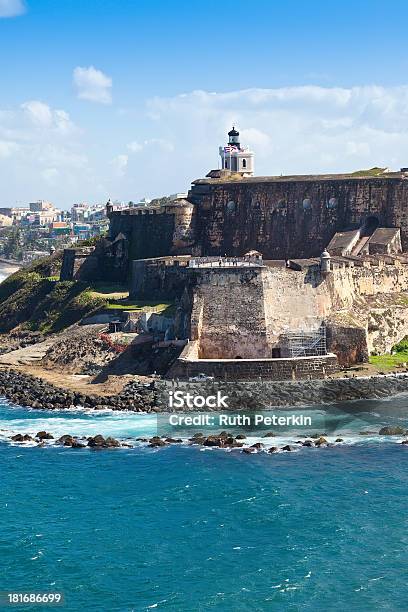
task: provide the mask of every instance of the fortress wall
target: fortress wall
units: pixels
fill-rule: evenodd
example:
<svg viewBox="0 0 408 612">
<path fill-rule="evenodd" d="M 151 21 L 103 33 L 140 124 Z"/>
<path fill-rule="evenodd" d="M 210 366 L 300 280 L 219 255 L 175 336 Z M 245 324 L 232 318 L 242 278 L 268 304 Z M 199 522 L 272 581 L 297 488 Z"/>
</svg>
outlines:
<svg viewBox="0 0 408 612">
<path fill-rule="evenodd" d="M 197 280 L 197 285 L 194 290 L 196 303 L 196 307 L 193 311 L 193 319 L 197 318 L 197 323 L 192 329 L 192 337 L 199 341 L 199 358 L 207 358 L 211 359 L 245 357 L 252 358 L 271 356 L 268 347 L 266 331 L 261 269 L 252 269 L 244 268 L 239 270 L 227 269 L 221 271 L 201 270 Z M 200 311 L 200 317 L 195 317 L 198 307 Z"/>
<path fill-rule="evenodd" d="M 358 298 L 408 291 L 408 265 L 397 266 L 385 265 L 381 266 L 340 268 L 323 278 L 318 267 L 306 272 L 298 272 L 282 268 L 263 268 L 249 271 L 245 270 L 209 271 L 201 273 L 194 294 L 196 302 L 193 308 L 192 322 L 196 316 L 196 324 L 192 326 L 192 339 L 199 340 L 199 357 L 210 359 L 243 357 L 248 358 L 272 357 L 272 347 L 281 347 L 283 358 L 286 354 L 286 333 L 296 331 L 317 330 L 322 323 L 340 310 L 349 311 Z M 352 326 L 332 327 L 329 337 L 329 345 L 332 350 L 337 347 L 344 363 L 348 361 L 360 361 L 366 358 L 372 343 L 367 335 L 368 320 L 358 328 Z M 405 334 L 406 326 L 398 326 L 400 337 L 395 325 L 392 338 L 394 343 Z M 382 344 L 377 337 L 375 344 L 378 348 Z"/>
<path fill-rule="evenodd" d="M 131 263 L 131 274 L 129 290 L 131 299 L 173 299 L 181 297 L 185 287 L 189 284 L 189 279 L 191 275 L 191 270 L 186 267 L 185 262 L 170 259 L 166 260 L 136 260 Z"/>
<path fill-rule="evenodd" d="M 241 179 L 223 182 L 203 178 L 195 183 L 189 193 L 190 205 L 174 204 L 162 207 L 116 211 L 110 214 L 110 237 L 115 238 L 120 231 L 128 237 L 130 246 L 129 260 L 191 253 L 198 255 L 242 255 L 253 248 L 261 251 L 265 259 L 282 259 L 318 256 L 328 244 L 336 231 L 358 227 L 370 216 L 375 216 L 382 227 L 401 227 L 402 248 L 408 251 L 408 180 L 401 176 L 353 178 L 317 177 Z"/>
<path fill-rule="evenodd" d="M 60 272 L 60 281 L 81 280 L 92 280 L 98 277 L 99 272 L 98 267 L 98 259 L 93 254 L 93 248 L 76 248 L 64 249 L 63 259 Z"/>
<path fill-rule="evenodd" d="M 187 207 L 188 206 L 173 207 L 175 218 L 174 229 L 172 239 L 172 249 L 170 254 L 187 254 L 191 251 L 195 241 L 195 213 L 194 206 L 192 205 Z"/>
<path fill-rule="evenodd" d="M 195 238 L 194 228 L 195 222 L 194 209 L 193 205 L 175 205 L 153 208 L 137 209 L 129 209 L 121 211 L 115 211 L 110 214 L 110 222 L 109 235 L 112 240 L 121 232 L 129 239 L 129 259 L 132 260 L 166 256 L 174 254 L 185 254 L 191 252 Z"/>
<path fill-rule="evenodd" d="M 175 215 L 170 213 L 158 213 L 154 210 L 149 211 L 149 209 L 138 212 L 136 208 L 124 211 L 116 211 L 110 214 L 110 224 L 109 235 L 111 239 L 115 238 L 119 233 L 123 233 L 129 240 L 129 260 L 157 257 L 168 255 L 172 252 L 173 242 L 173 236 L 175 229 Z"/>
<path fill-rule="evenodd" d="M 408 264 L 389 265 L 380 261 L 379 265 L 336 267 L 326 276 L 322 275 L 318 264 L 302 271 L 297 271 L 283 267 L 241 268 L 188 268 L 183 259 L 169 260 L 151 260 L 133 262 L 135 272 L 132 283 L 133 297 L 180 298 L 186 290 L 191 297 L 191 303 L 185 313 L 190 319 L 190 339 L 198 341 L 198 359 L 216 359 L 241 357 L 245 359 L 270 358 L 274 347 L 280 348 L 282 357 L 287 356 L 287 332 L 317 330 L 322 322 L 328 322 L 330 328 L 328 340 L 330 349 L 339 354 L 342 363 L 366 359 L 369 348 L 373 350 L 387 349 L 404 335 L 406 328 L 399 319 L 390 321 L 387 340 L 381 330 L 374 336 L 370 326 L 369 305 L 359 327 L 351 319 L 348 325 L 329 321 L 332 315 L 340 313 L 353 313 L 353 305 L 374 296 L 384 295 L 384 312 L 386 312 L 386 296 L 408 291 Z"/>
<path fill-rule="evenodd" d="M 287 332 L 300 331 L 316 331 L 325 318 L 330 314 L 332 306 L 332 298 L 327 286 L 324 282 L 316 285 L 306 281 L 308 276 L 303 272 L 298 272 L 284 268 L 272 268 L 264 270 L 262 275 L 263 287 L 263 295 L 268 343 L 270 347 L 277 345 L 282 347 L 282 338 Z M 316 272 L 320 279 L 320 271 Z"/>
<path fill-rule="evenodd" d="M 285 358 L 277 359 L 249 359 L 231 360 L 225 359 L 221 360 L 197 359 L 194 355 L 193 342 L 190 342 L 167 373 L 167 378 L 179 379 L 186 379 L 202 374 L 213 377 L 217 381 L 248 381 L 273 380 L 277 381 L 292 380 L 322 379 L 336 371 L 338 364 L 334 354 L 318 357 Z"/>
<path fill-rule="evenodd" d="M 310 257 L 319 255 L 336 232 L 348 227 L 358 227 L 366 217 L 373 215 L 377 217 L 380 225 L 384 227 L 401 227 L 402 247 L 408 251 L 408 182 L 402 178 L 362 178 L 338 179 L 334 178 L 327 179 L 320 178 L 304 180 L 267 179 L 232 181 L 223 183 L 202 180 L 194 184 L 188 197 L 196 206 L 196 241 L 203 255 L 241 255 L 252 248 L 262 252 L 265 259 Z"/>
<path fill-rule="evenodd" d="M 327 278 L 326 282 L 331 296 L 332 308 L 350 308 L 355 300 L 360 296 L 368 297 L 383 293 L 398 293 L 408 291 L 408 265 L 402 264 L 390 265 L 380 261 L 380 265 L 372 265 L 369 267 L 353 267 L 334 270 Z"/>
</svg>

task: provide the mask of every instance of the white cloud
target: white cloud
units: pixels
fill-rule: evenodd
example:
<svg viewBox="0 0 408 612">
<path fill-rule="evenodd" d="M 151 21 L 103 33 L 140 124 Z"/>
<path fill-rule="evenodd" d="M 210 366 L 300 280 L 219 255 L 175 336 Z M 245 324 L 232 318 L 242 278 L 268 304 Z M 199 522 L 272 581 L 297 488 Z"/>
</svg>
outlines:
<svg viewBox="0 0 408 612">
<path fill-rule="evenodd" d="M 50 185 L 55 184 L 55 181 L 59 178 L 60 174 L 58 170 L 55 168 L 46 168 L 41 172 L 42 176 L 47 183 L 52 184 Z"/>
<path fill-rule="evenodd" d="M 71 202 L 75 195 L 95 183 L 87 156 L 83 153 L 83 145 L 80 140 L 82 133 L 71 120 L 67 112 L 61 109 L 54 109 L 45 103 L 37 100 L 30 100 L 13 109 L 0 110 L 0 181 L 5 187 L 1 194 L 0 200 L 3 205 L 19 200 L 25 203 L 33 198 L 44 198 L 54 200 L 56 204 L 65 205 Z"/>
<path fill-rule="evenodd" d="M 175 147 L 173 143 L 165 139 L 159 138 L 153 138 L 142 141 L 144 142 L 133 141 L 127 145 L 128 150 L 134 153 L 139 153 L 149 147 L 164 152 L 170 152 L 174 151 Z"/>
<path fill-rule="evenodd" d="M 121 154 L 116 156 L 112 161 L 111 159 L 111 165 L 113 166 L 116 176 L 121 177 L 125 175 L 128 164 L 129 159 L 128 155 L 124 154 Z"/>
<path fill-rule="evenodd" d="M 112 79 L 101 71 L 92 66 L 86 67 L 78 67 L 73 70 L 73 81 L 77 91 L 78 98 L 104 104 L 110 104 L 112 101 L 111 91 L 112 85 Z"/>
<path fill-rule="evenodd" d="M 0 139 L 0 159 L 2 158 L 4 159 L 9 157 L 13 155 L 14 152 L 18 150 L 18 145 L 16 142 L 8 141 L 1 141 Z"/>
<path fill-rule="evenodd" d="M 22 104 L 21 107 L 26 113 L 31 122 L 35 125 L 42 127 L 50 127 L 52 123 L 53 118 L 52 113 L 50 107 L 46 104 L 40 101 L 32 100 Z"/>
<path fill-rule="evenodd" d="M 397 168 L 408 163 L 408 86 L 384 87 L 374 85 L 348 88 L 309 86 L 268 89 L 251 89 L 221 93 L 197 91 L 168 98 L 155 97 L 147 102 L 146 114 L 154 123 L 155 131 L 161 130 L 165 138 L 175 143 L 172 172 L 190 178 L 196 178 L 217 165 L 217 145 L 225 143 L 227 130 L 235 123 L 240 130 L 242 143 L 254 149 L 256 173 L 270 175 L 299 173 L 340 172 L 380 165 Z"/>
<path fill-rule="evenodd" d="M 143 144 L 140 143 L 136 141 L 131 141 L 127 146 L 128 150 L 132 152 L 133 153 L 137 153 L 142 151 L 143 149 Z"/>
<path fill-rule="evenodd" d="M 26 11 L 26 3 L 22 0 L 0 0 L 0 18 L 8 18 L 18 16 L 24 14 Z"/>
<path fill-rule="evenodd" d="M 54 110 L 50 108 L 47 104 L 37 100 L 31 100 L 22 104 L 21 107 L 28 122 L 35 127 L 43 129 L 51 129 L 63 135 L 73 132 L 77 129 L 71 121 L 69 115 L 66 111 L 58 109 Z"/>
<path fill-rule="evenodd" d="M 218 146 L 226 142 L 227 133 L 234 121 L 241 134 L 241 142 L 255 150 L 255 169 L 257 175 L 298 174 L 353 171 L 378 165 L 397 168 L 408 165 L 408 86 L 336 88 L 311 86 L 273 89 L 253 89 L 220 93 L 196 91 L 168 98 L 156 98 L 146 101 L 146 114 L 129 108 L 126 118 L 111 110 L 109 130 L 100 130 L 90 125 L 82 132 L 65 110 L 53 108 L 44 101 L 28 100 L 18 108 L 0 109 L 0 181 L 3 186 L 0 203 L 44 197 L 64 206 L 76 200 L 102 201 L 110 195 L 128 201 L 187 190 L 191 181 L 204 175 L 219 163 Z M 134 137 L 128 136 L 131 123 Z"/>
</svg>

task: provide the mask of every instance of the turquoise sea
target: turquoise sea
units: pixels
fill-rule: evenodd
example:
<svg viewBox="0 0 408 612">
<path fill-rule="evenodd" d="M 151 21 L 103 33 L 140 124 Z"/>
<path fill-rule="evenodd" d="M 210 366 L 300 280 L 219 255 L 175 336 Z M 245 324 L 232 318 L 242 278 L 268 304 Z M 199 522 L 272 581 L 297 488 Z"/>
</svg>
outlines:
<svg viewBox="0 0 408 612">
<path fill-rule="evenodd" d="M 64 610 L 96 611 L 165 610 L 183 611 L 220 610 L 348 610 L 407 610 L 408 482 L 408 447 L 400 444 L 402 437 L 358 436 L 360 429 L 376 431 L 384 424 L 396 423 L 408 426 L 408 396 L 401 396 L 384 401 L 357 402 L 346 406 L 346 418 L 338 418 L 345 406 L 333 412 L 318 406 L 311 412 L 332 437 L 340 434 L 345 442 L 330 448 L 303 448 L 297 452 L 242 454 L 239 450 L 227 451 L 185 446 L 151 449 L 144 446 L 105 451 L 11 444 L 9 435 L 46 429 L 52 433 L 110 434 L 123 439 L 156 433 L 155 416 L 124 413 L 44 412 L 0 404 L 0 467 L 2 492 L 0 504 L 1 590 L 64 592 Z M 299 431 L 287 431 L 278 441 L 296 441 Z"/>
</svg>

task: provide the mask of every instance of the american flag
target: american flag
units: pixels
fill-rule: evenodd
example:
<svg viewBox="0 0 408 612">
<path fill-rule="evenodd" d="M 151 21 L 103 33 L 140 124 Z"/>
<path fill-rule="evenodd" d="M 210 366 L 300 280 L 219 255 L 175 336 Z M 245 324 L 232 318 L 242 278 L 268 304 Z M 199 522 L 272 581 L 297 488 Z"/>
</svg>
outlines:
<svg viewBox="0 0 408 612">
<path fill-rule="evenodd" d="M 224 150 L 226 153 L 231 152 L 237 149 L 237 147 L 228 145 L 224 147 Z"/>
</svg>

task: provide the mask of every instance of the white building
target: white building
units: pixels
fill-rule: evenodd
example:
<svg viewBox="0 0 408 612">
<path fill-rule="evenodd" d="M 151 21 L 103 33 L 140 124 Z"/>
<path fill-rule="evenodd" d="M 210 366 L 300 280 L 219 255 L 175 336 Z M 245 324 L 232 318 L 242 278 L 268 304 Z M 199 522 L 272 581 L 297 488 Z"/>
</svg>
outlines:
<svg viewBox="0 0 408 612">
<path fill-rule="evenodd" d="M 245 176 L 252 176 L 254 173 L 254 153 L 247 148 L 241 146 L 240 141 L 239 133 L 233 126 L 232 131 L 228 132 L 229 140 L 226 146 L 219 147 L 219 153 L 221 157 L 223 170 L 228 170 L 235 173 L 239 173 Z"/>
</svg>

